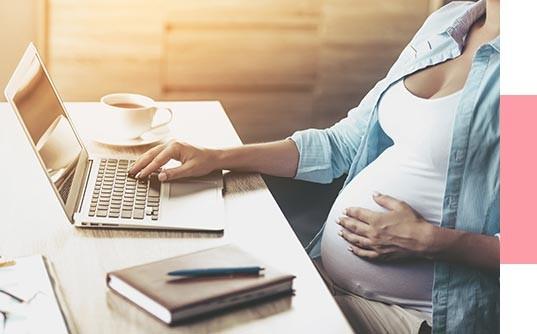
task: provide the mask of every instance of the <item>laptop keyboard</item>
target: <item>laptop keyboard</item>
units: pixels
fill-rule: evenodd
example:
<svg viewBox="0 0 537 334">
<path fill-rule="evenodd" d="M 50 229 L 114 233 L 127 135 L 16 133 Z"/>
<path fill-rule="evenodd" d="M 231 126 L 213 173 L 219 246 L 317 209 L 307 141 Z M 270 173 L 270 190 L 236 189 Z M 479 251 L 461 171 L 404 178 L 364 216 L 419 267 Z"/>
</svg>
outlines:
<svg viewBox="0 0 537 334">
<path fill-rule="evenodd" d="M 74 180 L 75 170 L 73 169 L 65 181 L 60 187 L 59 192 L 62 199 L 64 203 L 66 203 L 68 198 L 73 181 Z"/>
<path fill-rule="evenodd" d="M 160 194 L 161 183 L 159 182 L 156 173 L 145 179 L 135 179 L 128 176 L 128 170 L 135 160 L 101 159 L 99 163 L 99 168 L 90 206 L 89 216 L 94 217 L 102 217 L 141 220 L 145 217 L 149 217 L 153 220 L 157 220 L 159 216 Z"/>
</svg>

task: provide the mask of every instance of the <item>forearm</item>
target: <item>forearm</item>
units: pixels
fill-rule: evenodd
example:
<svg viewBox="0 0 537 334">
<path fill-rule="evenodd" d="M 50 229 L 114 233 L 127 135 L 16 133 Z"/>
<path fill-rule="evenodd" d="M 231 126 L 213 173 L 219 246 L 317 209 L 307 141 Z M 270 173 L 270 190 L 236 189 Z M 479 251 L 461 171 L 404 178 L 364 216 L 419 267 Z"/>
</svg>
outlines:
<svg viewBox="0 0 537 334">
<path fill-rule="evenodd" d="M 436 260 L 454 262 L 487 270 L 495 271 L 499 270 L 500 254 L 500 250 L 499 237 L 491 236 L 434 226 L 429 233 L 429 242 L 426 251 L 427 257 Z"/>
<path fill-rule="evenodd" d="M 218 169 L 224 169 L 240 171 L 250 171 L 262 173 L 270 175 L 285 177 L 294 177 L 298 168 L 299 154 L 298 150 L 294 142 L 289 139 L 267 143 L 247 145 L 228 149 L 218 150 L 216 154 L 216 164 Z"/>
</svg>

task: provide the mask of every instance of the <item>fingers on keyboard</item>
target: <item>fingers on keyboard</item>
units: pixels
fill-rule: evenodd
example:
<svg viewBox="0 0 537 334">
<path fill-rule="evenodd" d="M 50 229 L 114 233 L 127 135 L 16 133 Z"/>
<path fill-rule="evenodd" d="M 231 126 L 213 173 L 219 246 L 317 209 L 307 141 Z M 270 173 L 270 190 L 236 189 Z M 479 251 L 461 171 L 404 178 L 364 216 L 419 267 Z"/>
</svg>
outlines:
<svg viewBox="0 0 537 334">
<path fill-rule="evenodd" d="M 129 176 L 128 172 L 134 163 L 134 160 L 101 159 L 88 213 L 90 217 L 132 219 L 142 220 L 146 215 L 153 220 L 157 220 L 158 216 L 160 199 L 160 183 L 156 175 L 152 175 L 148 178 L 142 179 L 135 179 Z"/>
</svg>

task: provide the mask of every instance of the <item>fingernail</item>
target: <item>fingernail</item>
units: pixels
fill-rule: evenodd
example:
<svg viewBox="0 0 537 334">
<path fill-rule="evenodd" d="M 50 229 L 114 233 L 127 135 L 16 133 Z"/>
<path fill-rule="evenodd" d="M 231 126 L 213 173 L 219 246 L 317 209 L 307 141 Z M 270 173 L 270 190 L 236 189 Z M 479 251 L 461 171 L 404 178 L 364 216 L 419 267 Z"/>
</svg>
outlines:
<svg viewBox="0 0 537 334">
<path fill-rule="evenodd" d="M 167 174 L 163 172 L 162 172 L 158 174 L 158 179 L 161 181 L 166 181 L 167 179 Z"/>
<path fill-rule="evenodd" d="M 142 171 L 141 171 L 139 172 L 135 175 L 135 178 L 138 179 L 142 177 Z"/>
<path fill-rule="evenodd" d="M 343 208 L 342 214 L 345 216 L 347 216 L 348 210 L 346 207 L 344 210 Z"/>
<path fill-rule="evenodd" d="M 343 236 L 343 232 L 340 230 L 339 232 L 338 230 L 338 235 L 341 236 Z"/>
<path fill-rule="evenodd" d="M 373 193 L 373 197 L 377 197 L 381 195 L 381 193 L 377 191 L 374 191 Z"/>
<path fill-rule="evenodd" d="M 353 252 L 353 249 L 349 246 L 347 249 L 348 251 Z"/>
</svg>

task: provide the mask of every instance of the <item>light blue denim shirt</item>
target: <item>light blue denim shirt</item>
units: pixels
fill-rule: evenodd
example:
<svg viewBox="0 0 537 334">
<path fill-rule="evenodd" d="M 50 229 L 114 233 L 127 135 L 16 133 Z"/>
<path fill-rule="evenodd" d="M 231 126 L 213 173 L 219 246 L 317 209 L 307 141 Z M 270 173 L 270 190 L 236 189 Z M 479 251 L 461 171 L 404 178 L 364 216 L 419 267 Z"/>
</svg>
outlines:
<svg viewBox="0 0 537 334">
<path fill-rule="evenodd" d="M 347 117 L 327 129 L 311 129 L 297 132 L 290 137 L 297 145 L 300 155 L 296 178 L 321 183 L 327 183 L 344 174 L 348 174 L 345 185 L 393 143 L 380 127 L 377 110 L 378 102 L 389 87 L 403 78 L 421 69 L 459 56 L 464 46 L 466 36 L 473 23 L 485 13 L 485 0 L 477 2 L 452 2 L 434 13 L 428 18 L 384 78 L 367 94 L 358 107 L 351 110 Z M 443 207 L 441 226 L 492 236 L 499 232 L 499 107 L 500 37 L 480 47 L 474 56 L 470 72 L 462 93 L 455 118 Z M 499 333 L 499 273 L 483 271 L 452 263 L 436 261 L 432 296 L 433 304 L 433 333 Z M 321 231 L 308 247 L 311 257 L 319 256 Z"/>
</svg>

